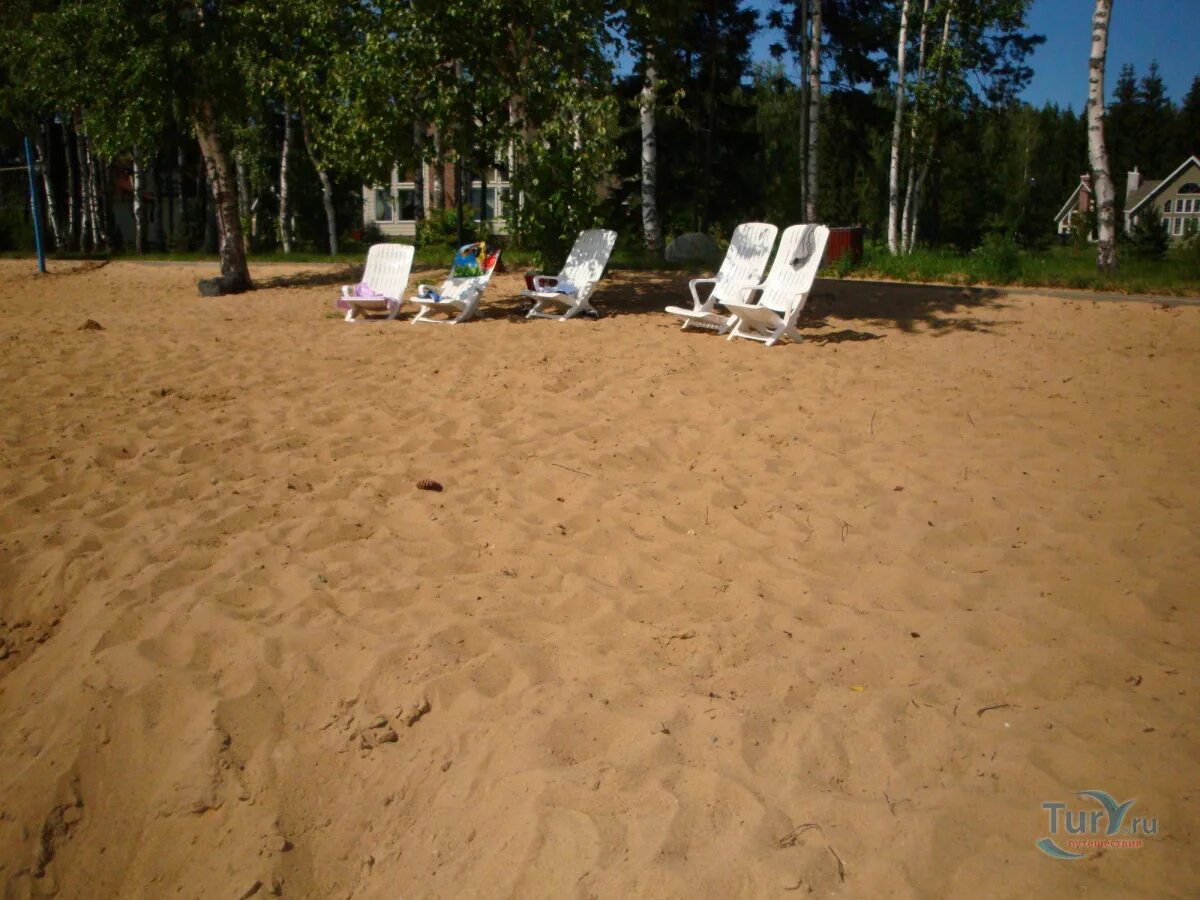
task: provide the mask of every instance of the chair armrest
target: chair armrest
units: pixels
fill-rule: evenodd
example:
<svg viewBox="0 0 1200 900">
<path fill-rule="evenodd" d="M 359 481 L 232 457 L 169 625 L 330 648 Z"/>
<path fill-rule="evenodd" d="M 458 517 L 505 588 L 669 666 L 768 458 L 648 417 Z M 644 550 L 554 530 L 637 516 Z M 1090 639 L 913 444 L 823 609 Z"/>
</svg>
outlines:
<svg viewBox="0 0 1200 900">
<path fill-rule="evenodd" d="M 551 276 L 541 275 L 533 277 L 534 290 L 541 290 L 547 287 L 551 287 L 557 284 L 561 279 L 557 276 Z"/>
<path fill-rule="evenodd" d="M 707 309 L 712 307 L 711 294 L 706 300 L 702 301 L 697 290 L 697 285 L 708 284 L 716 285 L 716 278 L 696 278 L 690 280 L 688 285 L 693 301 L 694 309 L 698 311 Z"/>
<path fill-rule="evenodd" d="M 343 285 L 341 288 L 341 296 L 344 298 L 352 296 L 353 289 L 353 285 Z"/>
<path fill-rule="evenodd" d="M 750 294 L 756 291 L 764 290 L 766 286 L 766 282 L 752 284 L 744 284 L 737 287 L 737 295 L 744 298 L 742 302 L 748 303 Z"/>
</svg>

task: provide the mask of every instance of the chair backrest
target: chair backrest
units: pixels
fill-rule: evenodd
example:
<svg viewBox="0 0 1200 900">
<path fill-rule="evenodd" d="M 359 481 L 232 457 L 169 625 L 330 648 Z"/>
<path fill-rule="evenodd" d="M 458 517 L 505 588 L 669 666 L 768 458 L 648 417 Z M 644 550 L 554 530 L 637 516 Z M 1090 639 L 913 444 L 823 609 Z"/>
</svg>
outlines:
<svg viewBox="0 0 1200 900">
<path fill-rule="evenodd" d="M 413 245 L 391 243 L 373 245 L 369 249 L 362 281 L 378 294 L 394 299 L 401 299 L 408 280 L 413 260 L 414 250 Z"/>
<path fill-rule="evenodd" d="M 784 232 L 758 303 L 781 313 L 790 312 L 798 303 L 801 309 L 811 289 L 822 260 L 829 233 L 827 226 L 799 224 L 788 227 Z"/>
<path fill-rule="evenodd" d="M 476 292 L 482 294 L 497 266 L 501 251 L 496 250 L 493 256 L 489 256 L 484 266 L 483 274 L 477 276 L 463 277 L 450 277 L 445 280 L 439 289 L 439 294 L 446 299 L 461 299 L 468 294 Z"/>
<path fill-rule="evenodd" d="M 600 280 L 616 241 L 617 234 L 614 230 L 594 229 L 581 232 L 568 256 L 558 277 L 567 279 L 579 288 Z"/>
<path fill-rule="evenodd" d="M 760 282 L 773 248 L 778 230 L 775 225 L 764 223 L 742 223 L 734 231 L 723 262 L 715 277 L 716 282 L 710 296 L 717 301 L 741 299 L 739 287 Z"/>
</svg>

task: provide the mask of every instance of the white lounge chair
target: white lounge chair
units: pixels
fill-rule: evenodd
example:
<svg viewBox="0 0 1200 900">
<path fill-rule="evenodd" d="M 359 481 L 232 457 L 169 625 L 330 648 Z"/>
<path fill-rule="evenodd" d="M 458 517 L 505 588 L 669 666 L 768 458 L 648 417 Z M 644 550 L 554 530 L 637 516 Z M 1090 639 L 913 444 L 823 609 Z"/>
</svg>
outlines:
<svg viewBox="0 0 1200 900">
<path fill-rule="evenodd" d="M 721 267 L 713 278 L 694 278 L 688 283 L 694 304 L 691 309 L 675 306 L 666 307 L 666 312 L 683 318 L 682 329 L 697 327 L 724 333 L 732 326 L 732 315 L 716 308 L 718 302 L 738 299 L 743 288 L 759 283 L 770 257 L 778 230 L 775 225 L 763 223 L 742 223 L 735 229 Z M 712 289 L 702 301 L 696 287 L 711 283 Z"/>
<path fill-rule="evenodd" d="M 369 287 L 376 296 L 371 297 L 355 296 L 357 285 L 342 286 L 342 295 L 336 302 L 336 308 L 346 313 L 345 320 L 351 322 L 368 312 L 386 312 L 388 320 L 398 317 L 403 302 L 402 298 L 412 266 L 414 246 L 404 244 L 377 244 L 370 247 L 361 283 Z"/>
<path fill-rule="evenodd" d="M 741 337 L 761 341 L 771 347 L 784 335 L 798 341 L 804 338 L 794 326 L 807 300 L 823 257 L 829 231 L 825 226 L 799 224 L 785 229 L 769 274 L 762 283 L 742 290 L 747 297 L 754 292 L 761 292 L 756 302 L 729 300 L 722 304 L 733 313 L 734 320 L 728 338 Z"/>
<path fill-rule="evenodd" d="M 411 323 L 424 322 L 435 324 L 457 324 L 467 321 L 475 315 L 483 293 L 499 260 L 499 250 L 493 256 L 486 258 L 481 267 L 483 271 L 481 275 L 466 277 L 449 277 L 436 289 L 424 284 L 417 285 L 418 295 L 409 299 L 422 307 Z M 434 313 L 446 313 L 452 317 L 443 319 L 433 318 Z"/>
<path fill-rule="evenodd" d="M 534 304 L 526 318 L 538 317 L 565 320 L 572 318 L 587 310 L 594 310 L 590 303 L 590 297 L 602 275 L 616 241 L 617 233 L 611 230 L 595 229 L 581 232 L 568 256 L 561 272 L 556 276 L 535 276 L 532 289 L 523 290 L 522 295 L 534 299 Z M 566 307 L 562 314 L 552 314 L 541 311 L 548 305 Z"/>
</svg>

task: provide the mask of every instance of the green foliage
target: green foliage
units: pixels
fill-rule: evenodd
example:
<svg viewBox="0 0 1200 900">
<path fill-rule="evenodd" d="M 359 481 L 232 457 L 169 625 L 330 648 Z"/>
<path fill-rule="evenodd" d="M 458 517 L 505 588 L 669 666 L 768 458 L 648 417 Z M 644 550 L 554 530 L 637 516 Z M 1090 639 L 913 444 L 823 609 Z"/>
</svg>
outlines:
<svg viewBox="0 0 1200 900">
<path fill-rule="evenodd" d="M 611 137 L 614 129 L 615 105 L 609 97 L 576 95 L 574 101 L 556 118 L 543 122 L 538 140 L 526 145 L 524 156 L 512 179 L 514 195 L 524 194 L 524 203 L 510 203 L 509 225 L 520 247 L 537 253 L 540 264 L 550 266 L 561 263 L 580 230 L 597 225 L 601 202 L 598 189 L 611 167 L 615 150 Z"/>
<path fill-rule="evenodd" d="M 450 208 L 429 210 L 418 228 L 417 237 L 418 247 L 435 246 L 445 248 L 458 247 L 459 225 L 458 209 Z M 488 237 L 485 224 L 474 219 L 472 210 L 468 207 L 464 212 L 464 235 L 467 242 L 486 240 Z"/>
<path fill-rule="evenodd" d="M 981 264 L 980 271 L 986 280 L 992 283 L 1007 284 L 1015 280 L 1020 274 L 1022 269 L 1020 248 L 1009 235 L 998 231 L 987 234 L 981 246 L 973 252 Z"/>
<path fill-rule="evenodd" d="M 1019 270 L 1006 279 L 999 278 L 996 264 L 983 249 L 966 254 L 947 249 L 928 250 L 920 249 L 907 256 L 892 256 L 883 245 L 866 246 L 863 261 L 849 277 L 966 285 L 1008 283 L 1033 287 L 1062 288 L 1185 296 L 1200 294 L 1200 257 L 1189 256 L 1186 248 L 1172 249 L 1164 260 L 1124 259 L 1118 273 L 1103 276 L 1096 271 L 1094 249 L 1078 252 L 1069 247 L 1058 247 L 1032 252 L 1017 249 Z M 1008 255 L 1010 250 L 1001 250 L 1000 255 Z"/>
<path fill-rule="evenodd" d="M 1165 258 L 1170 244 L 1170 236 L 1167 227 L 1155 212 L 1137 216 L 1129 238 L 1129 250 L 1132 255 L 1138 258 L 1150 260 Z"/>
</svg>

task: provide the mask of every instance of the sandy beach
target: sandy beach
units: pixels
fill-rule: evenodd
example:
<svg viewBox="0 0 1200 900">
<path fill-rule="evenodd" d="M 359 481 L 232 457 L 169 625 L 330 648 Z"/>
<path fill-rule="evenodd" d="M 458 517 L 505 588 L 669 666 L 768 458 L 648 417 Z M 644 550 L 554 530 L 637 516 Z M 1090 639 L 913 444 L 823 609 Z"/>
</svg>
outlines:
<svg viewBox="0 0 1200 900">
<path fill-rule="evenodd" d="M 680 330 L 660 309 L 686 300 L 686 274 L 614 273 L 595 295 L 599 321 L 525 321 L 517 315 L 519 274 L 496 276 L 477 322 L 455 328 L 339 319 L 331 301 L 349 270 L 324 265 L 252 267 L 260 289 L 244 297 L 199 298 L 195 284 L 213 265 L 56 263 L 40 278 L 28 261 L 0 262 L 0 877 L 7 897 L 838 897 L 1195 896 L 1200 889 L 1200 606 L 1200 308 L 930 287 L 819 281 L 802 343 L 769 347 Z M 1053 860 L 1034 845 L 1050 834 L 1046 802 L 1099 811 L 1079 790 L 1103 790 L 1157 826 L 1141 847 L 1091 850 L 1080 860 Z"/>
</svg>

